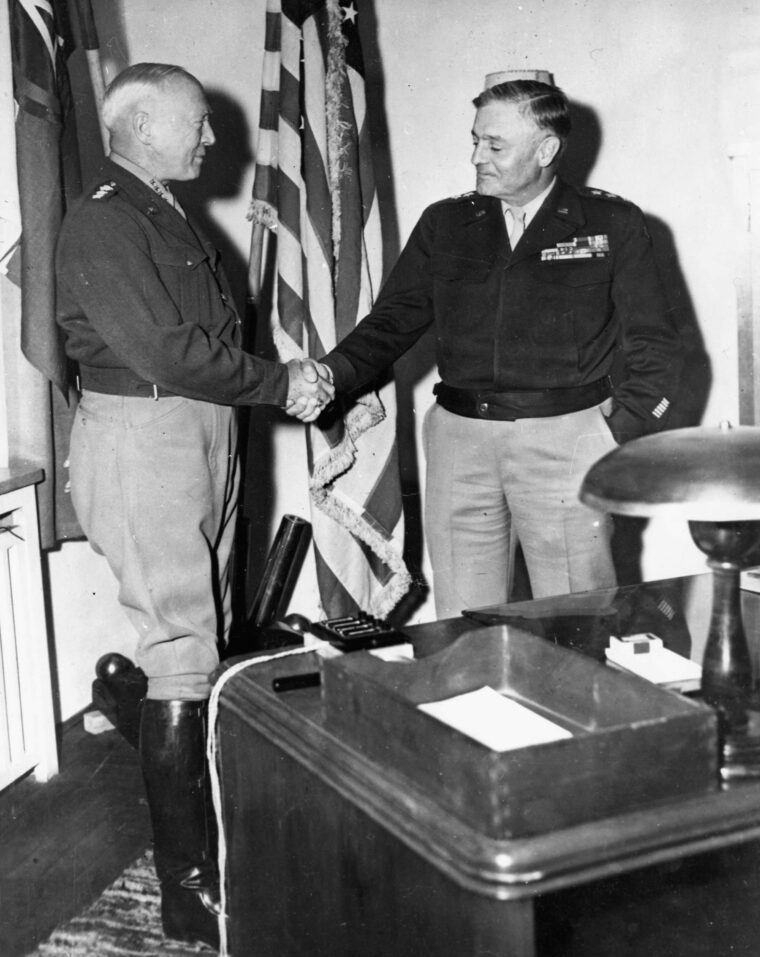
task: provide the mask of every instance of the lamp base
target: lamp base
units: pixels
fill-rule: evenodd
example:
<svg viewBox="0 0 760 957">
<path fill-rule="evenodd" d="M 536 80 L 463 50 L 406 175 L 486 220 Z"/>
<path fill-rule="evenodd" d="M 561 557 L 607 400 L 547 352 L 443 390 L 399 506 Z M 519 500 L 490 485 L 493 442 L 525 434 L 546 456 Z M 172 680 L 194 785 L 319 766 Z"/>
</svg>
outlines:
<svg viewBox="0 0 760 957">
<path fill-rule="evenodd" d="M 760 778 L 760 710 L 748 710 L 747 715 L 747 724 L 742 730 L 730 730 L 724 735 L 722 744 L 721 779 L 726 786 L 742 781 Z"/>
<path fill-rule="evenodd" d="M 757 522 L 689 522 L 693 541 L 707 557 L 713 576 L 713 601 L 711 619 L 703 660 L 702 698 L 718 711 L 722 747 L 721 778 L 725 785 L 749 778 L 760 778 L 760 702 L 757 698 L 751 658 L 742 619 L 740 580 L 740 570 L 760 539 L 760 529 Z"/>
</svg>

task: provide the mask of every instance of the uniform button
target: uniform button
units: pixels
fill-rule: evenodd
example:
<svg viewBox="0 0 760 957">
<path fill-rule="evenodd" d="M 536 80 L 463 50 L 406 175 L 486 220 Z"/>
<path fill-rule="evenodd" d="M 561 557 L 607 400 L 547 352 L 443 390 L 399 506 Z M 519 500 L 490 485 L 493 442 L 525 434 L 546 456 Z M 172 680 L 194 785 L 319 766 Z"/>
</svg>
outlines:
<svg viewBox="0 0 760 957">
<path fill-rule="evenodd" d="M 489 404 L 486 402 L 481 402 L 478 406 L 478 410 L 481 415 L 486 415 L 489 410 Z"/>
<path fill-rule="evenodd" d="M 192 266 L 193 264 L 194 263 L 190 260 L 187 260 L 186 263 L 187 266 Z"/>
</svg>

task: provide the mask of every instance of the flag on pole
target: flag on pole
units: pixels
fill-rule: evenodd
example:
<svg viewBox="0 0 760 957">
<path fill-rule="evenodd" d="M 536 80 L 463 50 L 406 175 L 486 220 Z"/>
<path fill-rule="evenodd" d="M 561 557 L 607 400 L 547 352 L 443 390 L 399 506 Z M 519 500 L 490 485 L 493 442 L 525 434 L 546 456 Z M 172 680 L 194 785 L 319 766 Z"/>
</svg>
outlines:
<svg viewBox="0 0 760 957">
<path fill-rule="evenodd" d="M 15 117 L 9 10 L 7 3 L 3 2 L 0 7 L 0 272 L 6 274 L 9 261 L 18 245 L 21 235 L 21 219 L 16 158 Z"/>
<path fill-rule="evenodd" d="M 10 23 L 14 90 L 17 112 L 15 127 L 22 231 L 20 246 L 7 272 L 22 288 L 22 350 L 27 359 L 66 396 L 67 392 L 66 364 L 62 336 L 55 322 L 55 294 L 54 261 L 55 245 L 65 206 L 65 189 L 78 193 L 80 184 L 71 95 L 66 61 L 69 54 L 66 5 L 59 0 L 10 0 Z"/>
<path fill-rule="evenodd" d="M 69 400 L 66 363 L 62 337 L 55 320 L 55 289 L 54 260 L 55 246 L 66 203 L 81 192 L 79 160 L 67 64 L 71 47 L 66 0 L 1 0 L 7 10 L 8 44 L 3 43 L 2 77 L 12 76 L 16 176 L 2 185 L 6 196 L 15 190 L 21 234 L 15 233 L 13 248 L 3 248 L 1 270 L 22 289 L 18 334 L 20 349 L 8 379 L 15 385 L 8 399 L 9 455 L 44 467 L 45 479 L 37 488 L 42 547 L 53 547 L 60 539 L 82 536 L 67 491 L 68 476 L 66 462 L 73 407 Z M 2 160 L 2 174 L 12 175 L 12 159 L 6 155 Z M 0 93 L 6 126 L 8 105 L 4 81 Z M 7 154 L 9 143 L 4 139 L 0 149 Z"/>
<path fill-rule="evenodd" d="M 274 340 L 281 358 L 321 357 L 343 338 L 370 309 L 382 276 L 381 233 L 367 122 L 362 58 L 357 27 L 357 0 L 268 0 L 258 150 L 250 218 L 277 233 L 277 279 L 272 314 Z M 313 535 L 321 600 L 327 618 L 363 610 L 384 618 L 407 591 L 412 580 L 403 560 L 403 517 L 396 445 L 395 387 L 392 382 L 362 396 L 341 414 L 327 413 L 307 431 Z"/>
</svg>

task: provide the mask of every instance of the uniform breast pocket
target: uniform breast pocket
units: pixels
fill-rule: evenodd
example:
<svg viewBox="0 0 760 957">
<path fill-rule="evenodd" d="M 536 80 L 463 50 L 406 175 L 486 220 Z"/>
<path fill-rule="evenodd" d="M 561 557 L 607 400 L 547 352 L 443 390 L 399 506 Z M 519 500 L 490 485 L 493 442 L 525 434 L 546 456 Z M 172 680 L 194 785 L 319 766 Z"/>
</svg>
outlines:
<svg viewBox="0 0 760 957">
<path fill-rule="evenodd" d="M 607 260 L 586 260 L 580 259 L 562 263 L 550 262 L 541 263 L 535 274 L 535 294 L 539 324 L 543 329 L 542 336 L 549 339 L 557 333 L 557 327 L 567 327 L 566 334 L 569 339 L 571 332 L 580 343 L 596 333 L 601 326 L 605 324 L 612 310 L 611 291 L 611 278 Z"/>
<path fill-rule="evenodd" d="M 433 255 L 431 262 L 431 270 L 435 282 L 447 284 L 479 284 L 485 282 L 492 267 L 492 263 L 476 259 L 450 254 L 437 253 Z"/>
<path fill-rule="evenodd" d="M 581 294 L 585 292 L 595 293 L 609 286 L 611 282 L 610 270 L 606 259 L 579 259 L 562 262 L 550 261 L 541 263 L 537 271 L 536 278 L 543 285 L 556 285 L 568 291 L 576 290 Z"/>
<path fill-rule="evenodd" d="M 498 286 L 488 281 L 493 268 L 491 263 L 461 256 L 440 254 L 433 257 L 432 263 L 434 310 L 439 333 L 444 333 L 447 339 L 455 338 L 454 348 L 459 348 L 459 338 L 468 336 L 483 323 L 482 317 L 495 315 Z M 449 340 L 447 348 L 453 347 Z M 491 318 L 486 325 L 493 323 Z"/>
<path fill-rule="evenodd" d="M 154 250 L 154 261 L 162 282 L 176 308 L 179 321 L 192 321 L 208 315 L 211 310 L 210 293 L 215 287 L 209 256 L 201 249 L 187 245 L 167 246 Z"/>
</svg>

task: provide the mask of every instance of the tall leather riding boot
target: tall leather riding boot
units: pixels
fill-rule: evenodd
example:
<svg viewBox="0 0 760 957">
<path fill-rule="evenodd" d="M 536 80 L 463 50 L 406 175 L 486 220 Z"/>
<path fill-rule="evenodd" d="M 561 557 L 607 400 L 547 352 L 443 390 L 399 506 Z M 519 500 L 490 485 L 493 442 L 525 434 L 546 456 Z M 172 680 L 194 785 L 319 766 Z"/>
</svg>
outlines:
<svg viewBox="0 0 760 957">
<path fill-rule="evenodd" d="M 155 866 L 161 885 L 162 928 L 167 937 L 187 942 L 202 941 L 218 949 L 219 882 L 215 856 L 216 830 L 211 808 L 205 752 L 206 702 L 145 700 L 142 708 L 139 749 L 153 829 Z"/>
</svg>

